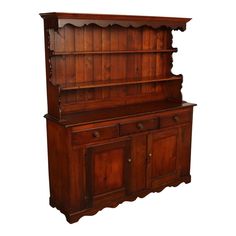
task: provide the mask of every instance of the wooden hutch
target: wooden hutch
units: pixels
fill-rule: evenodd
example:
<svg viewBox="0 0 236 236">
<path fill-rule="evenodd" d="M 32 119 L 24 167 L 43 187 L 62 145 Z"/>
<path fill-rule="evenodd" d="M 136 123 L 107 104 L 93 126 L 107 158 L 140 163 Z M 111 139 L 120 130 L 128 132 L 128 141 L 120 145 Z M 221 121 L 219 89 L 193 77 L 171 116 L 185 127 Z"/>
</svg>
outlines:
<svg viewBox="0 0 236 236">
<path fill-rule="evenodd" d="M 50 195 L 50 205 L 59 209 L 70 223 L 76 222 L 81 216 L 94 214 L 105 207 L 114 207 L 125 201 L 131 201 L 144 196 L 151 192 L 158 192 L 168 186 L 176 186 L 182 182 L 188 183 L 191 181 L 190 170 L 191 137 L 193 104 L 182 101 L 181 87 L 183 79 L 182 75 L 175 75 L 171 73 L 172 63 L 172 53 L 177 52 L 177 48 L 172 48 L 172 30 L 179 30 L 184 31 L 189 18 L 85 14 L 53 13 L 42 13 L 41 16 L 44 20 L 48 112 L 45 116 L 47 120 L 48 153 L 49 169 Z"/>
</svg>

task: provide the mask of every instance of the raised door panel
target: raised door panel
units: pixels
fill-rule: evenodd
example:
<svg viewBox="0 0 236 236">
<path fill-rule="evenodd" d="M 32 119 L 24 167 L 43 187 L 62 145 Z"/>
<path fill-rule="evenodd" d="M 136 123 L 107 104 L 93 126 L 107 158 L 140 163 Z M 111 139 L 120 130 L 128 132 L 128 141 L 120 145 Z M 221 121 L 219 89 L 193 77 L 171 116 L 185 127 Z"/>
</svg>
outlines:
<svg viewBox="0 0 236 236">
<path fill-rule="evenodd" d="M 87 191 L 88 205 L 98 206 L 114 201 L 123 197 L 127 194 L 128 190 L 128 177 L 127 179 L 129 164 L 128 160 L 130 156 L 130 141 L 122 141 L 120 142 L 105 144 L 88 148 L 87 150 L 86 163 L 87 161 L 86 167 Z"/>
<path fill-rule="evenodd" d="M 179 141 L 178 134 L 178 129 L 174 129 L 165 131 L 158 133 L 154 133 L 148 136 L 148 148 L 149 150 L 148 155 L 150 159 L 149 164 L 150 164 L 148 169 L 149 173 L 149 187 L 153 188 L 157 188 L 163 185 L 165 185 L 174 180 L 179 174 L 179 158 L 178 139 Z"/>
</svg>

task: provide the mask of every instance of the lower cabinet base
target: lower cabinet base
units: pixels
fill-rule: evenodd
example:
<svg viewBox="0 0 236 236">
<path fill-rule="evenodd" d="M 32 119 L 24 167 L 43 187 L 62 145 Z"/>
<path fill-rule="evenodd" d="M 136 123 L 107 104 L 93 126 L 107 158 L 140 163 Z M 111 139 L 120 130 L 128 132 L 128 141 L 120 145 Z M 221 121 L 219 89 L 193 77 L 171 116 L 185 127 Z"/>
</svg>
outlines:
<svg viewBox="0 0 236 236">
<path fill-rule="evenodd" d="M 84 209 L 84 210 L 71 213 L 67 213 L 63 210 L 56 206 L 56 205 L 51 197 L 50 198 L 49 200 L 50 206 L 54 208 L 55 207 L 59 210 L 65 215 L 66 219 L 69 223 L 74 223 L 78 221 L 81 217 L 86 216 L 93 215 L 105 208 L 108 207 L 114 208 L 125 201 L 133 201 L 138 197 L 142 198 L 149 194 L 150 193 L 155 192 L 159 192 L 163 190 L 164 188 L 169 187 L 175 187 L 182 183 L 186 183 L 187 184 L 191 182 L 191 177 L 190 175 L 188 176 L 184 176 L 179 178 L 174 181 L 161 186 L 155 189 L 150 190 L 148 189 L 145 190 L 134 195 L 131 195 L 116 201 L 117 202 L 109 202 L 104 206 L 96 208 L 92 208 Z"/>
</svg>

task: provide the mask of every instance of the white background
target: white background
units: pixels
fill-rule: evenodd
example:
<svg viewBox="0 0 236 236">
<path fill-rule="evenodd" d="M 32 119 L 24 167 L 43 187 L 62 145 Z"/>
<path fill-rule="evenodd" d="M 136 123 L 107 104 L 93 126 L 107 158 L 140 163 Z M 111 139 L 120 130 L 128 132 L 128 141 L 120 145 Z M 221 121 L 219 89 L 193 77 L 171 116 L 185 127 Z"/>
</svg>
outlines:
<svg viewBox="0 0 236 236">
<path fill-rule="evenodd" d="M 0 82 L 0 125 L 0 153 L 0 235 L 107 235 L 179 235 L 183 236 L 216 235 L 236 235 L 236 183 L 236 174 L 235 105 L 236 100 L 235 85 L 235 66 L 236 18 L 234 1 L 199 1 L 181 0 L 177 1 L 161 0 L 98 0 L 94 1 L 84 0 L 18 1 L 7 0 L 1 2 L 0 24 L 1 29 L 0 46 Z M 46 97 L 43 28 L 43 21 L 37 13 L 51 11 L 146 15 L 186 17 L 194 18 L 188 23 L 186 32 L 174 32 L 174 45 L 180 49 L 175 56 L 173 72 L 184 74 L 184 80 L 182 92 L 186 101 L 198 103 L 194 113 L 192 156 L 192 184 L 182 184 L 176 188 L 168 188 L 158 194 L 150 194 L 146 198 L 122 204 L 114 209 L 105 209 L 94 216 L 84 217 L 77 223 L 71 225 L 67 223 L 63 215 L 48 205 L 49 190 L 48 184 L 46 135 L 45 120 L 43 116 L 46 112 Z"/>
</svg>

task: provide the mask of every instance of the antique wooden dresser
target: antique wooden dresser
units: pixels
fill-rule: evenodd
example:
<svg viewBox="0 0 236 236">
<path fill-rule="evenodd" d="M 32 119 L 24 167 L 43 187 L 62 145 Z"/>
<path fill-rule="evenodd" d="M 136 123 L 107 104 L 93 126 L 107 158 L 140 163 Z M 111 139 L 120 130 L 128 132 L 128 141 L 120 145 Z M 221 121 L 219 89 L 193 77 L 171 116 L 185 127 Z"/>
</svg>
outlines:
<svg viewBox="0 0 236 236">
<path fill-rule="evenodd" d="M 59 209 L 70 223 L 77 222 L 81 216 L 94 214 L 105 207 L 114 207 L 125 201 L 132 201 L 139 197 L 143 197 L 151 192 L 158 192 L 168 186 L 176 186 L 182 182 L 188 183 L 191 181 L 190 170 L 191 137 L 193 104 L 183 101 L 181 91 L 183 76 L 172 74 L 172 53 L 177 52 L 177 48 L 172 48 L 172 30 L 180 30 L 184 32 L 188 18 L 84 14 L 54 13 L 42 13 L 41 16 L 44 20 L 48 112 L 45 116 L 47 121 L 48 156 L 50 191 L 50 205 Z"/>
</svg>

